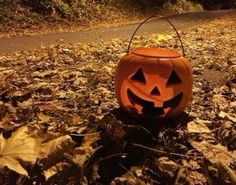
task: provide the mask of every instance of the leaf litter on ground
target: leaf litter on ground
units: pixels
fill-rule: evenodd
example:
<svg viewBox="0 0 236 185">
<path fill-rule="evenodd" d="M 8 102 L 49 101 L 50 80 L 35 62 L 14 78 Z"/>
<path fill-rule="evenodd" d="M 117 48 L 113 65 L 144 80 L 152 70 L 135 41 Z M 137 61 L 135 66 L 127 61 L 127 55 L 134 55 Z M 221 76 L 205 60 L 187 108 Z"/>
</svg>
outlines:
<svg viewBox="0 0 236 185">
<path fill-rule="evenodd" d="M 0 115 L 1 149 L 0 160 L 3 160 L 1 167 L 5 166 L 9 169 L 23 175 L 30 174 L 30 178 L 25 179 L 25 183 L 34 182 L 40 174 L 45 176 L 44 183 L 51 184 L 59 183 L 64 184 L 82 183 L 121 184 L 125 182 L 129 184 L 185 184 L 233 184 L 233 175 L 236 170 L 235 154 L 236 144 L 235 106 L 236 88 L 236 75 L 235 71 L 236 61 L 236 40 L 235 13 L 201 25 L 180 31 L 186 51 L 187 56 L 193 67 L 194 82 L 192 103 L 185 111 L 187 116 L 180 116 L 173 120 L 164 121 L 157 123 L 150 120 L 136 120 L 120 110 L 114 94 L 114 76 L 115 68 L 119 60 L 125 53 L 128 41 L 117 39 L 105 42 L 71 45 L 61 41 L 54 45 L 35 50 L 14 53 L 0 57 Z M 7 163 L 2 157 L 7 148 L 6 143 L 17 139 L 14 135 L 20 128 L 26 128 L 26 124 L 33 129 L 32 133 L 36 139 L 32 139 L 31 136 L 23 136 L 33 142 L 40 141 L 42 149 L 46 150 L 44 157 L 38 155 L 31 159 L 24 159 L 14 154 L 13 163 Z M 177 38 L 171 33 L 155 34 L 135 37 L 133 48 L 141 46 L 150 47 L 157 46 L 180 50 L 177 44 Z M 26 148 L 23 140 L 18 140 L 22 145 L 21 149 L 24 153 L 33 148 Z M 30 169 L 21 162 L 23 160 L 32 164 Z M 36 174 L 31 175 L 38 165 L 40 169 Z M 12 175 L 11 170 L 8 175 Z M 0 179 L 0 183 L 5 179 Z"/>
</svg>

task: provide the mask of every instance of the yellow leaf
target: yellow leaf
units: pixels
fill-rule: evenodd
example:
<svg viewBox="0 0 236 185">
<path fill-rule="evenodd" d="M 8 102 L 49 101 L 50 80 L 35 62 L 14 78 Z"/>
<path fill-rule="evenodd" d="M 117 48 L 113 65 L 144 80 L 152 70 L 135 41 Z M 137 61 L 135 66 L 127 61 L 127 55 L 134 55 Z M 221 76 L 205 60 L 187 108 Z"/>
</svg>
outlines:
<svg viewBox="0 0 236 185">
<path fill-rule="evenodd" d="M 221 111 L 218 116 L 221 118 L 226 118 L 231 121 L 235 123 L 236 123 L 236 117 L 234 117 L 223 111 Z"/>
<path fill-rule="evenodd" d="M 100 139 L 100 137 L 99 133 L 95 133 L 93 134 L 89 134 L 84 137 L 81 145 L 79 148 L 84 148 L 84 151 L 86 151 L 86 153 L 92 154 L 97 149 L 93 149 L 95 148 L 91 145 L 94 143 L 98 140 Z"/>
<path fill-rule="evenodd" d="M 168 35 L 161 34 L 157 36 L 156 37 L 154 40 L 155 42 L 159 43 L 167 41 L 171 39 L 172 39 L 172 37 Z"/>
<path fill-rule="evenodd" d="M 195 120 L 194 120 L 190 122 L 187 124 L 188 132 L 191 133 L 209 133 L 212 131 L 207 127 L 206 123 L 207 125 L 208 122 L 204 120 L 197 119 Z"/>
<path fill-rule="evenodd" d="M 74 80 L 75 85 L 85 85 L 87 83 L 88 79 L 88 78 L 83 77 L 80 77 L 76 78 L 75 82 Z"/>
<path fill-rule="evenodd" d="M 41 154 L 42 150 L 41 149 L 41 145 L 39 141 L 31 137 L 27 132 L 28 132 L 28 127 L 24 126 L 15 131 L 9 139 L 5 139 L 1 134 L 0 139 L 0 169 L 6 167 L 18 173 L 23 175 L 27 175 L 27 172 L 23 167 L 20 162 L 27 162 L 32 164 L 36 162 L 37 158 L 39 158 Z"/>
<path fill-rule="evenodd" d="M 24 175 L 28 175 L 27 171 L 23 168 L 18 160 L 11 158 L 5 157 L 7 158 L 1 157 L 0 160 L 0 169 L 1 169 L 7 166 L 10 169 L 20 174 Z"/>
<path fill-rule="evenodd" d="M 27 100 L 22 102 L 17 102 L 17 105 L 22 108 L 26 108 L 30 107 L 33 103 L 33 100 L 31 98 Z"/>
<path fill-rule="evenodd" d="M 63 168 L 68 164 L 65 162 L 60 162 L 56 164 L 43 172 L 44 175 L 46 179 L 47 180 L 54 175 L 63 170 Z"/>
<path fill-rule="evenodd" d="M 82 119 L 79 115 L 75 115 L 74 117 L 73 115 L 72 121 L 73 125 L 77 125 L 82 123 Z"/>
<path fill-rule="evenodd" d="M 50 119 L 50 117 L 49 116 L 42 113 L 40 113 L 37 115 L 40 120 L 40 123 L 44 123 L 49 121 Z"/>
</svg>

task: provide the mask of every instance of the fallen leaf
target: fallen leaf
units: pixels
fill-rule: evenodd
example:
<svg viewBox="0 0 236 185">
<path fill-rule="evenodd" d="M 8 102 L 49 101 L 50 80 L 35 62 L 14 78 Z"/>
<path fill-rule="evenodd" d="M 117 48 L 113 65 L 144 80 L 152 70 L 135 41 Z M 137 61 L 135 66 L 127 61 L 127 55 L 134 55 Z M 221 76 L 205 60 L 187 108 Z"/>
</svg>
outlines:
<svg viewBox="0 0 236 185">
<path fill-rule="evenodd" d="M 221 118 L 226 118 L 231 121 L 235 123 L 236 123 L 236 117 L 234 117 L 223 111 L 221 111 L 218 116 Z"/>
<path fill-rule="evenodd" d="M 187 182 L 187 178 L 188 172 L 186 168 L 185 167 L 181 167 L 178 172 L 174 185 L 182 185 L 186 183 Z"/>
<path fill-rule="evenodd" d="M 189 133 L 210 133 L 211 131 L 206 125 L 206 121 L 198 119 L 197 119 L 195 120 L 194 120 L 190 122 L 187 124 L 187 128 Z M 208 121 L 207 123 L 209 123 Z"/>
<path fill-rule="evenodd" d="M 32 99 L 28 99 L 28 100 L 21 102 L 19 102 L 17 103 L 19 107 L 23 108 L 27 108 L 31 106 L 33 104 L 33 100 Z"/>
<path fill-rule="evenodd" d="M 188 184 L 191 185 L 206 185 L 207 183 L 207 178 L 202 174 L 196 171 L 191 171 L 188 176 Z"/>
<path fill-rule="evenodd" d="M 217 164 L 215 163 L 221 162 L 227 165 L 228 166 L 230 166 L 231 162 L 232 164 L 235 162 L 236 156 L 236 151 L 231 152 L 227 150 L 227 148 L 226 147 L 221 145 L 221 144 L 214 145 L 209 143 L 206 141 L 201 141 L 201 142 L 190 140 L 191 145 L 197 150 L 201 152 L 212 164 Z"/>
<path fill-rule="evenodd" d="M 179 167 L 178 166 L 175 162 L 171 160 L 167 157 L 161 157 L 157 159 L 156 163 L 160 170 L 164 172 L 169 174 L 172 178 L 175 174 L 175 171 L 177 171 Z"/>
<path fill-rule="evenodd" d="M 232 102 L 230 102 L 230 106 L 234 108 L 236 108 L 236 101 Z"/>
<path fill-rule="evenodd" d="M 37 115 L 40 120 L 39 123 L 45 123 L 49 121 L 50 119 L 50 117 L 49 116 L 42 113 L 40 113 Z"/>
<path fill-rule="evenodd" d="M 42 146 L 44 150 L 44 155 L 42 159 L 41 157 L 41 160 L 44 165 L 44 169 L 47 169 L 53 166 L 57 163 L 61 161 L 63 158 L 65 153 L 69 153 L 70 152 L 74 149 L 75 145 L 75 144 L 69 135 L 64 135 L 66 136 L 61 136 L 57 138 L 51 140 L 46 143 L 45 142 Z"/>
<path fill-rule="evenodd" d="M 63 170 L 67 164 L 66 162 L 60 162 L 56 164 L 46 170 L 45 169 L 43 173 L 46 179 L 47 180 L 54 175 Z"/>
<path fill-rule="evenodd" d="M 223 171 L 225 176 L 229 178 L 231 185 L 235 185 L 236 183 L 236 173 L 223 163 L 222 162 L 218 162 L 218 169 L 219 171 Z M 224 180 L 227 181 L 227 179 Z"/>
<path fill-rule="evenodd" d="M 32 164 L 34 164 L 39 157 L 41 157 L 42 153 L 42 149 L 41 144 L 37 139 L 33 138 L 27 133 L 28 131 L 28 127 L 24 126 L 16 130 L 9 139 L 4 139 L 2 135 L 0 137 L 0 168 L 7 167 L 12 170 L 20 174 L 24 175 L 28 175 L 27 171 L 24 168 L 21 163 L 22 162 L 26 162 Z"/>
<path fill-rule="evenodd" d="M 74 154 L 72 161 L 73 160 L 74 163 L 81 167 L 83 167 L 86 161 L 89 160 L 92 155 L 97 151 L 99 147 L 97 148 L 93 147 L 94 142 L 98 140 L 100 137 L 99 133 L 95 133 L 93 134 L 89 134 L 85 136 L 84 137 L 81 146 L 76 148 L 74 151 L 75 156 Z"/>
<path fill-rule="evenodd" d="M 219 107 L 221 111 L 222 110 L 226 110 L 229 105 L 228 101 L 225 99 L 223 95 L 217 94 L 213 96 L 212 101 L 212 102 L 216 104 L 216 107 Z"/>
<path fill-rule="evenodd" d="M 83 121 L 83 120 L 79 115 L 75 115 L 74 117 L 73 115 L 72 121 L 73 125 L 78 125 L 82 123 Z"/>
<path fill-rule="evenodd" d="M 77 77 L 75 81 L 74 80 L 75 85 L 79 85 L 77 86 L 81 85 L 85 85 L 87 83 L 88 79 L 89 78 L 81 77 Z"/>
</svg>

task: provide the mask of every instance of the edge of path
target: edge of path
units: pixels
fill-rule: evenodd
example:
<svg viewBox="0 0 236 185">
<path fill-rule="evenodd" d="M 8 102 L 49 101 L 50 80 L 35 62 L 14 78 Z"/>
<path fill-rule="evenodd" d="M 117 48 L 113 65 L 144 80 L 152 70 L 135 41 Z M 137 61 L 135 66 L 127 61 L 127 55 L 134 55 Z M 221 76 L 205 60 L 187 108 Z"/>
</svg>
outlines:
<svg viewBox="0 0 236 185">
<path fill-rule="evenodd" d="M 0 38 L 0 55 L 1 55 L 13 52 L 39 48 L 42 46 L 48 46 L 62 40 L 66 43 L 72 43 L 70 44 L 81 43 L 86 43 L 97 42 L 103 40 L 108 40 L 114 38 L 129 39 L 134 31 L 138 24 L 134 24 L 130 25 L 126 25 L 118 27 L 113 28 L 103 29 L 88 31 L 66 32 L 63 33 L 49 34 L 33 36 L 26 36 L 10 38 Z M 225 15 L 231 12 L 236 10 L 219 10 L 215 11 L 208 11 L 188 13 L 170 15 L 169 18 L 176 27 L 177 29 L 181 29 L 190 27 L 204 21 L 208 21 Z M 137 33 L 138 35 L 143 34 L 159 33 L 170 30 L 168 23 L 163 20 L 154 20 L 149 22 Z"/>
</svg>

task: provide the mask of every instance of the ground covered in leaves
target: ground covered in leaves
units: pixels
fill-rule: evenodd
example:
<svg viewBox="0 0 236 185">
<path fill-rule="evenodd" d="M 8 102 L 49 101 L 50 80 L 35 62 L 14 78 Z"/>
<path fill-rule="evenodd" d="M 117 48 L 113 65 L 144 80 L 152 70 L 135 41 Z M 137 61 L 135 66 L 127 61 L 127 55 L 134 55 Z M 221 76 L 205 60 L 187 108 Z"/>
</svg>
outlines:
<svg viewBox="0 0 236 185">
<path fill-rule="evenodd" d="M 206 184 L 219 185 L 236 183 L 236 83 L 236 13 L 227 16 L 180 32 L 185 46 L 187 56 L 193 67 L 194 82 L 192 104 L 180 115 L 174 119 L 160 121 L 149 119 L 135 118 L 119 109 L 114 93 L 114 72 L 119 60 L 125 53 L 128 41 L 116 39 L 106 42 L 72 45 L 61 43 L 36 50 L 15 53 L 0 57 L 0 151 L 0 184 L 113 184 L 177 184 Z M 132 47 L 143 46 L 163 46 L 178 49 L 177 38 L 171 34 L 136 37 Z"/>
</svg>

